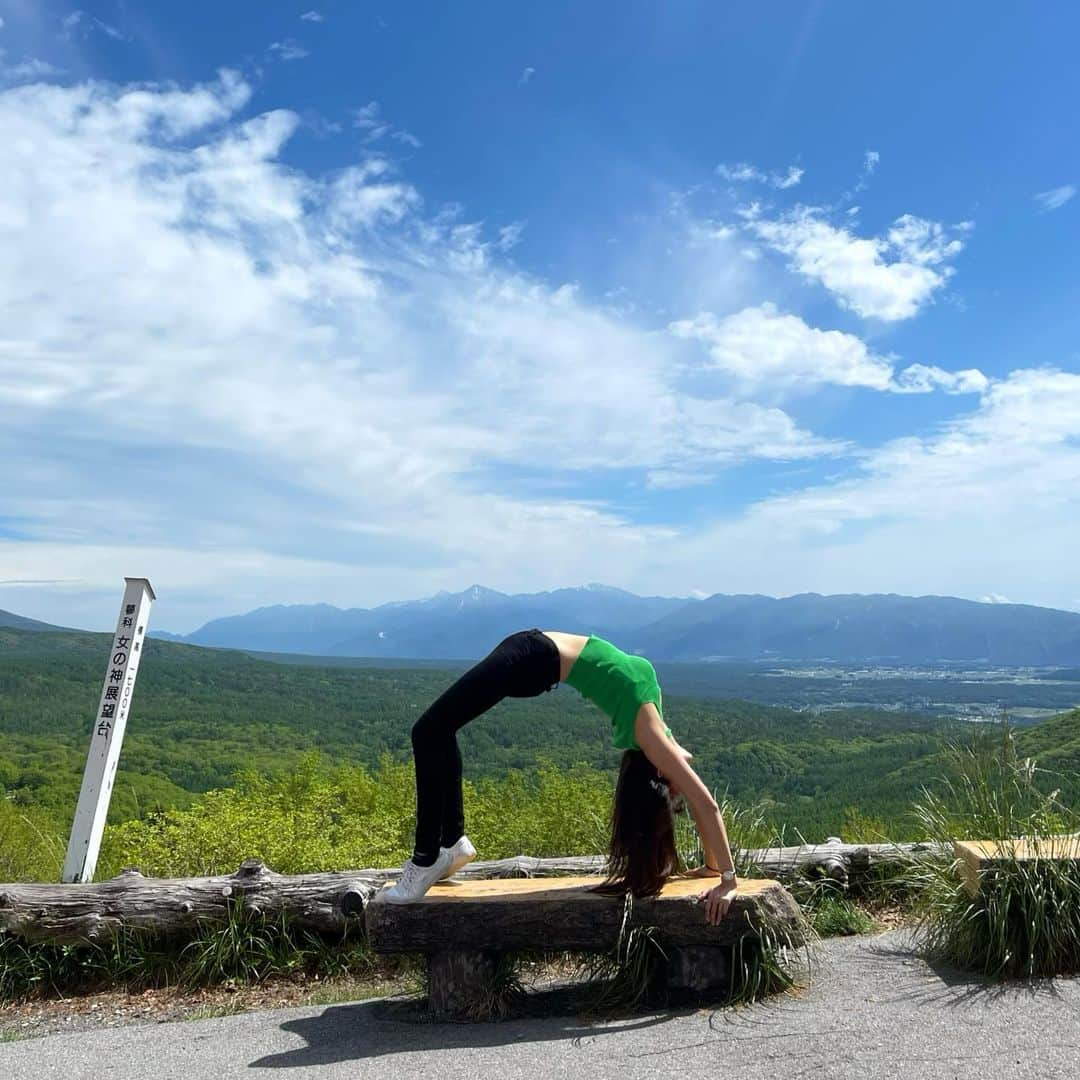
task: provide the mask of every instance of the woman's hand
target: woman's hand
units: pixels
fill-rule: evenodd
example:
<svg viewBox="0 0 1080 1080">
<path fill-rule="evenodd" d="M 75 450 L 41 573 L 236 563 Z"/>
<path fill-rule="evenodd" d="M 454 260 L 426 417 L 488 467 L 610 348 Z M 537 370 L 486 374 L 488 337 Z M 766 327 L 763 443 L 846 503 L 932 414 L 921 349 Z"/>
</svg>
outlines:
<svg viewBox="0 0 1080 1080">
<path fill-rule="evenodd" d="M 732 882 L 716 886 L 699 894 L 698 900 L 705 905 L 706 920 L 713 925 L 717 925 L 726 915 L 736 894 L 737 884 Z"/>
</svg>

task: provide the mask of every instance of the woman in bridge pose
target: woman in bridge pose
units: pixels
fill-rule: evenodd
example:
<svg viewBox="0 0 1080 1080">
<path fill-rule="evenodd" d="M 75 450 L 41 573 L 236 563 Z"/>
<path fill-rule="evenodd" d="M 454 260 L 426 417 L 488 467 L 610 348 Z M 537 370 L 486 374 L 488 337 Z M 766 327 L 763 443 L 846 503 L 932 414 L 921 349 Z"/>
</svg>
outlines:
<svg viewBox="0 0 1080 1080">
<path fill-rule="evenodd" d="M 419 718 L 412 730 L 417 796 L 415 847 L 395 885 L 378 893 L 378 900 L 401 903 L 421 898 L 435 881 L 449 877 L 477 855 L 464 830 L 461 757 L 455 732 L 506 697 L 534 697 L 566 681 L 612 719 L 614 745 L 623 751 L 613 810 L 608 875 L 598 891 L 653 896 L 678 869 L 671 801 L 681 795 L 689 805 L 702 841 L 706 863 L 688 874 L 721 881 L 700 894 L 709 923 L 718 923 L 728 911 L 737 887 L 726 830 L 715 800 L 689 764 L 692 755 L 678 744 L 663 721 L 661 691 L 652 665 L 643 657 L 626 654 L 603 638 L 531 629 L 509 635 L 446 690 Z"/>
</svg>

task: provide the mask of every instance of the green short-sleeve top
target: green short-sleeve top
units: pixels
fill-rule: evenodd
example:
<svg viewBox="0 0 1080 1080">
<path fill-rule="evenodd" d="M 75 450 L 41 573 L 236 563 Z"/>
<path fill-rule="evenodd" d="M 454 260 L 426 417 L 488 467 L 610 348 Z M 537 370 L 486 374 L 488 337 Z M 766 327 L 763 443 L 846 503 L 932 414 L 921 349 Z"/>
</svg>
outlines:
<svg viewBox="0 0 1080 1080">
<path fill-rule="evenodd" d="M 635 720 L 641 705 L 651 702 L 655 704 L 662 717 L 662 695 L 654 668 L 646 658 L 625 653 L 604 639 L 591 635 L 572 666 L 565 681 L 612 719 L 614 746 L 624 749 L 639 749 L 634 737 Z M 668 727 L 665 731 L 670 738 L 671 732 Z"/>
</svg>

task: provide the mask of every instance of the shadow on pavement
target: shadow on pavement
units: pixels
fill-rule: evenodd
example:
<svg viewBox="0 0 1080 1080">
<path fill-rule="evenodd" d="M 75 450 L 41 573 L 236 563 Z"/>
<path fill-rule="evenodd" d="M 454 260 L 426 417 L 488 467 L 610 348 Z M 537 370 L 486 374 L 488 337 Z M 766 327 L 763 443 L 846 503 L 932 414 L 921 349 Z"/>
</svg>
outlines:
<svg viewBox="0 0 1080 1080">
<path fill-rule="evenodd" d="M 955 1007 L 972 1006 L 1055 1000 L 1073 1007 L 1075 979 L 1067 976 L 1064 980 L 1052 978 L 998 980 L 976 971 L 966 970 L 948 962 L 929 958 L 921 939 L 910 933 L 894 931 L 863 943 L 858 953 L 845 958 L 850 970 L 865 966 L 872 968 L 884 961 L 888 966 L 887 976 L 879 985 L 883 1000 L 907 1000 Z M 1069 987 L 1063 996 L 1063 986 Z"/>
<path fill-rule="evenodd" d="M 317 1016 L 292 1019 L 280 1025 L 282 1031 L 292 1032 L 304 1038 L 308 1045 L 288 1052 L 265 1056 L 250 1063 L 251 1068 L 290 1068 L 320 1066 L 339 1062 L 421 1051 L 505 1046 L 524 1041 L 530 1044 L 548 1041 L 575 1042 L 652 1027 L 675 1019 L 686 1010 L 666 1010 L 662 1015 L 652 1014 L 615 1022 L 592 1022 L 575 1016 L 551 1015 L 557 995 L 532 994 L 533 1004 L 526 1014 L 509 1020 L 475 1023 L 442 1023 L 430 1021 L 416 1002 L 385 1000 L 330 1007 Z"/>
</svg>

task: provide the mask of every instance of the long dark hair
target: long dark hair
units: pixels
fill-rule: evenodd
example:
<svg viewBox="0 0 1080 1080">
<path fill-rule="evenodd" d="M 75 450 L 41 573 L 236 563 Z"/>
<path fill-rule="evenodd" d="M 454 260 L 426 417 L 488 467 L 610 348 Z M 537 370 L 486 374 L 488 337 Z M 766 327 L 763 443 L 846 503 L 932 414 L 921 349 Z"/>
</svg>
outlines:
<svg viewBox="0 0 1080 1080">
<path fill-rule="evenodd" d="M 646 755 L 641 750 L 629 749 L 623 752 L 612 812 L 612 826 L 607 877 L 594 891 L 610 895 L 631 893 L 636 897 L 657 896 L 666 881 L 678 868 L 671 803 L 667 785 Z"/>
</svg>

